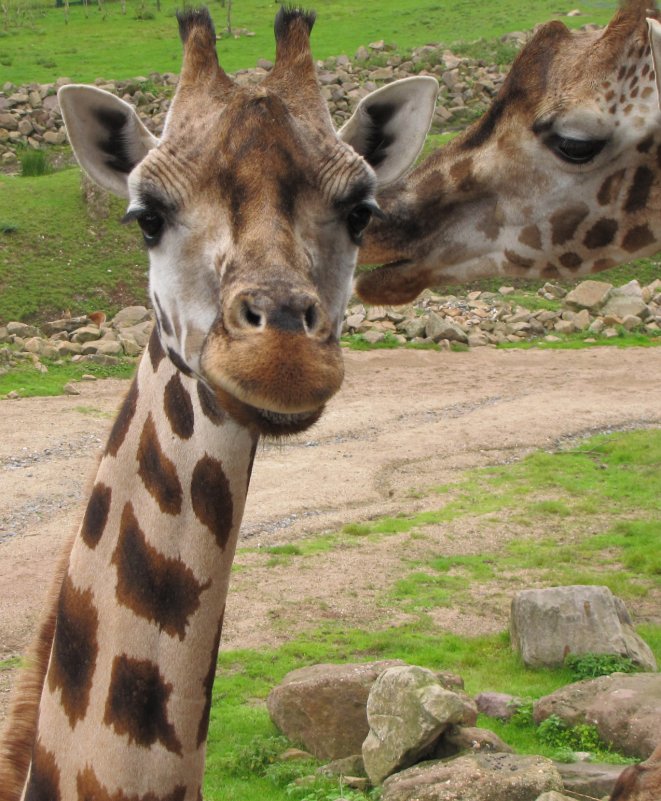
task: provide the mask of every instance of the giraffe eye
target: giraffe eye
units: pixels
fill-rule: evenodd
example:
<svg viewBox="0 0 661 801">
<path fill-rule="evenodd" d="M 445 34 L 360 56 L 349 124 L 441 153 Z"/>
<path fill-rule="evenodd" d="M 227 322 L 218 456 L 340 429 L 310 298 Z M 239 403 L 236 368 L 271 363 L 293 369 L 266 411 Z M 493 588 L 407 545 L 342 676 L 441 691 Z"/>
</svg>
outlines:
<svg viewBox="0 0 661 801">
<path fill-rule="evenodd" d="M 574 164 L 585 164 L 589 162 L 597 156 L 605 146 L 607 140 L 585 140 L 566 137 L 555 134 L 546 140 L 547 146 L 566 162 Z"/>
<path fill-rule="evenodd" d="M 352 208 L 347 217 L 347 222 L 350 234 L 355 243 L 360 245 L 361 235 L 371 220 L 373 216 L 383 216 L 381 211 L 375 201 L 368 201 L 359 204 Z"/>
<path fill-rule="evenodd" d="M 160 240 L 164 226 L 164 219 L 160 214 L 152 212 L 144 212 L 136 218 L 143 234 L 145 242 L 148 247 L 156 245 Z"/>
</svg>

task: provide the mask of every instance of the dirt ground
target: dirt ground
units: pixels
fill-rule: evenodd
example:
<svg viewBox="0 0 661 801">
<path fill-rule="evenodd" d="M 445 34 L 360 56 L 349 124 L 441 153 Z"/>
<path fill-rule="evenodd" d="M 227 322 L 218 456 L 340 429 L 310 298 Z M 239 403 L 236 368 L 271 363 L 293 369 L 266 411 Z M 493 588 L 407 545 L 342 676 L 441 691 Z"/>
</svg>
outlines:
<svg viewBox="0 0 661 801">
<path fill-rule="evenodd" d="M 438 497 L 411 491 L 458 480 L 466 468 L 513 461 L 536 449 L 554 449 L 566 441 L 592 433 L 661 424 L 661 349 L 600 349 L 576 351 L 498 351 L 480 348 L 466 353 L 399 351 L 346 352 L 346 383 L 316 428 L 282 444 L 265 443 L 258 452 L 243 524 L 242 544 L 256 546 L 287 543 L 372 517 L 440 506 Z M 0 660 L 23 652 L 32 635 L 61 541 L 79 523 L 83 502 L 115 410 L 128 385 L 125 381 L 80 382 L 80 396 L 0 401 Z M 270 569 L 258 551 L 239 555 L 242 567 L 233 580 L 223 636 L 224 648 L 271 646 L 326 615 L 355 625 L 388 615 L 376 602 L 380 589 L 402 569 L 398 545 L 411 549 L 411 538 L 390 537 L 381 545 L 362 543 L 359 547 L 307 559 L 303 570 L 296 561 Z M 487 533 L 463 519 L 461 527 L 440 527 L 433 532 L 439 552 L 485 552 L 513 533 L 506 524 Z M 460 632 L 500 630 L 506 625 L 506 598 L 495 598 L 475 616 L 452 606 L 439 611 L 437 621 L 449 630 Z M 0 721 L 4 713 L 13 671 L 0 671 Z"/>
</svg>

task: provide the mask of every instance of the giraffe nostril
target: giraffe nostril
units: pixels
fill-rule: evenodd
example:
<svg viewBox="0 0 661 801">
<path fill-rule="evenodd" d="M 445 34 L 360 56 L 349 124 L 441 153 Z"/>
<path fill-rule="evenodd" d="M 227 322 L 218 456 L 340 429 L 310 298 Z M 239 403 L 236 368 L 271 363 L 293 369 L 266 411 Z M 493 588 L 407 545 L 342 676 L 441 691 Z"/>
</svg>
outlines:
<svg viewBox="0 0 661 801">
<path fill-rule="evenodd" d="M 244 300 L 241 307 L 241 316 L 244 322 L 249 326 L 255 328 L 259 328 L 262 326 L 264 319 L 262 314 L 254 309 L 247 300 Z"/>
<path fill-rule="evenodd" d="M 316 328 L 319 321 L 319 312 L 316 304 L 312 304 L 314 305 L 309 306 L 304 315 L 305 327 L 307 332 L 310 333 L 314 332 Z"/>
</svg>

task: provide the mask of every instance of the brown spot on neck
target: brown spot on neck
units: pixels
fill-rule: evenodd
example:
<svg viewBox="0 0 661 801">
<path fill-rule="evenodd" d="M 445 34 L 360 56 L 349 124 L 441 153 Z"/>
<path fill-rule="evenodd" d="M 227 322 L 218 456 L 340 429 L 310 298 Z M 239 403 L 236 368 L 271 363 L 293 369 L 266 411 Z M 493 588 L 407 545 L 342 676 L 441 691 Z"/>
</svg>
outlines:
<svg viewBox="0 0 661 801">
<path fill-rule="evenodd" d="M 99 647 L 97 638 L 98 626 L 98 615 L 91 590 L 78 590 L 68 575 L 63 582 L 58 604 L 58 610 L 51 662 L 48 674 L 48 684 L 51 691 L 61 690 L 61 703 L 72 727 L 86 716 Z"/>
<path fill-rule="evenodd" d="M 88 547 L 94 549 L 100 540 L 106 527 L 111 503 L 112 493 L 111 488 L 100 482 L 93 488 L 86 510 L 81 529 L 81 537 Z"/>
<path fill-rule="evenodd" d="M 194 414 L 192 401 L 189 392 L 183 385 L 178 371 L 169 379 L 164 392 L 164 412 L 170 423 L 173 432 L 182 439 L 190 439 L 194 432 Z"/>
<path fill-rule="evenodd" d="M 31 767 L 24 797 L 24 801 L 62 801 L 60 790 L 60 772 L 54 755 L 42 746 L 38 739 L 33 748 Z"/>
<path fill-rule="evenodd" d="M 105 708 L 104 723 L 114 729 L 117 734 L 128 736 L 128 743 L 135 743 L 144 747 L 149 747 L 159 742 L 170 752 L 181 755 L 182 747 L 174 728 L 168 719 L 168 703 L 173 687 L 164 680 L 157 665 L 151 661 L 134 659 L 124 655 L 116 656 L 113 662 L 109 691 Z"/>
<path fill-rule="evenodd" d="M 226 477 L 222 463 L 210 456 L 206 455 L 197 464 L 194 469 L 191 484 L 191 496 L 193 508 L 197 517 L 210 531 L 214 535 L 221 550 L 225 549 L 232 530 L 233 514 L 233 501 L 229 481 Z"/>
<path fill-rule="evenodd" d="M 550 220 L 552 231 L 552 245 L 562 245 L 573 239 L 579 226 L 589 216 L 589 207 L 584 203 L 580 203 L 563 209 L 559 209 L 551 215 Z"/>
<path fill-rule="evenodd" d="M 140 440 L 137 457 L 139 465 L 138 472 L 147 490 L 157 503 L 162 512 L 171 515 L 176 515 L 181 513 L 183 493 L 174 463 L 166 456 L 161 447 L 153 419 L 150 412 L 144 425 Z"/>
<path fill-rule="evenodd" d="M 178 636 L 180 640 L 184 640 L 189 619 L 199 609 L 201 593 L 210 586 L 210 581 L 202 585 L 197 581 L 191 569 L 180 559 L 167 558 L 148 543 L 136 517 L 132 504 L 127 502 L 122 513 L 119 538 L 111 561 L 117 568 L 116 596 L 119 603 L 129 608 L 138 616 L 153 622 L 170 636 Z"/>
</svg>

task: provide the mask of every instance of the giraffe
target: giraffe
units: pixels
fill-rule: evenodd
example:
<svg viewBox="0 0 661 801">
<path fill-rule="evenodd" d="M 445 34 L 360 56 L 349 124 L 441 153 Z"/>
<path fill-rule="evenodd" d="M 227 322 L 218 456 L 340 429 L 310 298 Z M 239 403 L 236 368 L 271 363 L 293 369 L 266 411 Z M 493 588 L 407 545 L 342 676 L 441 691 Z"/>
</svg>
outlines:
<svg viewBox="0 0 661 801">
<path fill-rule="evenodd" d="M 204 8 L 177 15 L 184 53 L 180 78 L 160 142 L 148 132 L 128 103 L 93 87 L 64 86 L 58 96 L 71 143 L 80 164 L 98 184 L 129 200 L 125 221 L 138 220 L 150 258 L 150 291 L 157 323 L 134 381 L 108 437 L 80 528 L 58 569 L 49 606 L 37 638 L 32 665 L 21 678 L 10 713 L 0 761 L 0 800 L 13 801 L 194 801 L 200 800 L 212 689 L 231 566 L 257 441 L 263 435 L 283 436 L 310 427 L 343 380 L 339 333 L 361 236 L 376 207 L 376 184 L 396 180 L 419 153 L 433 113 L 437 82 L 417 80 L 385 88 L 363 100 L 341 138 L 335 131 L 318 86 L 308 40 L 315 15 L 283 6 L 275 17 L 276 59 L 271 73 L 255 88 L 240 88 L 219 66 L 211 17 Z"/>
<path fill-rule="evenodd" d="M 605 270 L 617 264 L 658 251 L 661 236 L 661 117 L 656 77 L 661 73 L 661 16 L 650 0 L 626 0 L 604 31 L 572 32 L 559 20 L 542 25 L 519 54 L 494 101 L 483 117 L 445 146 L 436 151 L 407 176 L 385 188 L 377 197 L 385 216 L 368 229 L 358 261 L 382 266 L 357 278 L 356 292 L 370 303 L 407 303 L 426 287 L 498 275 L 537 278 L 572 278 Z"/>
</svg>

